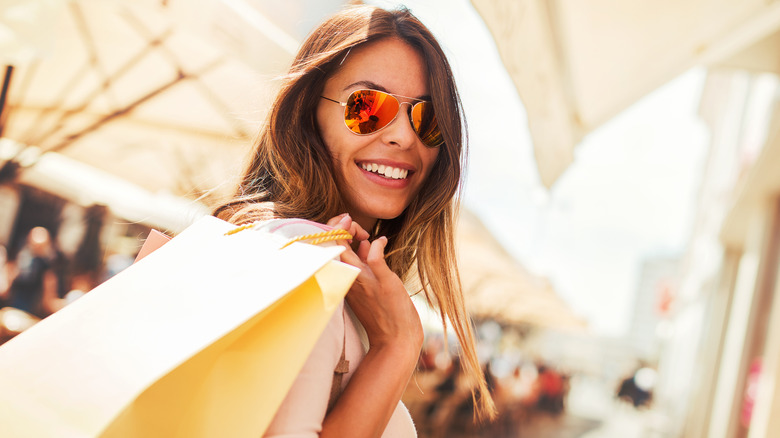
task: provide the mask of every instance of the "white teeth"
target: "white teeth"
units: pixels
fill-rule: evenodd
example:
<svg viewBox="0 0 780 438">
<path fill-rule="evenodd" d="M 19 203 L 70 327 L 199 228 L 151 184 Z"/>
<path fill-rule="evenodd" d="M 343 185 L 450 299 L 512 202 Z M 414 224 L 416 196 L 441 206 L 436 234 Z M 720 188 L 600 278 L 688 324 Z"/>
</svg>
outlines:
<svg viewBox="0 0 780 438">
<path fill-rule="evenodd" d="M 387 178 L 394 179 L 406 179 L 408 175 L 409 171 L 405 169 L 391 167 L 380 164 L 372 163 L 361 163 L 361 168 L 367 171 L 379 174 Z"/>
</svg>

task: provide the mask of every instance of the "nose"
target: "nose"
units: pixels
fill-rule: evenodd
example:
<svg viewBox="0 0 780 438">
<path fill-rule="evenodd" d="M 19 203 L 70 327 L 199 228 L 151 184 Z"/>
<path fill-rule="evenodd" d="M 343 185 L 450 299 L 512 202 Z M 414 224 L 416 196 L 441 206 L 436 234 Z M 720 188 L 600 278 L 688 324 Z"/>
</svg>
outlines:
<svg viewBox="0 0 780 438">
<path fill-rule="evenodd" d="M 395 118 L 382 132 L 382 139 L 384 143 L 390 145 L 403 149 L 408 149 L 414 146 L 418 139 L 417 135 L 412 126 L 411 121 L 411 114 L 412 104 L 408 102 L 402 102 L 399 107 L 398 113 Z"/>
</svg>

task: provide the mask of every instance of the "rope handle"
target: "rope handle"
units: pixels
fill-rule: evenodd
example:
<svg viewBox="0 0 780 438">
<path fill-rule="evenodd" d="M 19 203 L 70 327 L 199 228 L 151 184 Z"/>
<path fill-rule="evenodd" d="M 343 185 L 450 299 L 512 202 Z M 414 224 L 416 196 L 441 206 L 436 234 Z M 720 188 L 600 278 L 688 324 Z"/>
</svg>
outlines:
<svg viewBox="0 0 780 438">
<path fill-rule="evenodd" d="M 333 229 L 327 231 L 305 235 L 297 236 L 287 241 L 280 249 L 285 248 L 295 242 L 306 241 L 311 241 L 308 243 L 315 245 L 331 241 L 340 240 L 348 240 L 354 238 L 348 231 L 341 229 Z M 253 222 L 239 226 L 225 233 L 225 235 L 232 235 L 255 226 L 259 222 Z"/>
<path fill-rule="evenodd" d="M 340 229 L 335 229 L 327 231 L 295 237 L 291 239 L 281 247 L 282 249 L 295 242 L 301 241 L 312 240 L 308 243 L 315 245 L 326 242 L 338 240 L 348 240 L 354 238 L 348 231 Z"/>
<path fill-rule="evenodd" d="M 251 222 L 239 226 L 233 229 L 226 232 L 225 234 L 226 236 L 235 234 L 246 229 L 251 228 L 257 224 L 259 222 Z"/>
</svg>

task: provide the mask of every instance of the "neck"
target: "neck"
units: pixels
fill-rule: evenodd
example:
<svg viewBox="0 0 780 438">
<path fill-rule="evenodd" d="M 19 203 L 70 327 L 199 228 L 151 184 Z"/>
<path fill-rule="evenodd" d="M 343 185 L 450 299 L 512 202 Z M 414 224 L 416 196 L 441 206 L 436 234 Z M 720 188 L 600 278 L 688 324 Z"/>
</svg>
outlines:
<svg viewBox="0 0 780 438">
<path fill-rule="evenodd" d="M 351 212 L 349 212 L 350 216 L 352 217 L 353 221 L 358 223 L 363 229 L 370 233 L 373 229 L 377 221 L 376 218 L 369 217 L 361 215 L 355 215 Z"/>
</svg>

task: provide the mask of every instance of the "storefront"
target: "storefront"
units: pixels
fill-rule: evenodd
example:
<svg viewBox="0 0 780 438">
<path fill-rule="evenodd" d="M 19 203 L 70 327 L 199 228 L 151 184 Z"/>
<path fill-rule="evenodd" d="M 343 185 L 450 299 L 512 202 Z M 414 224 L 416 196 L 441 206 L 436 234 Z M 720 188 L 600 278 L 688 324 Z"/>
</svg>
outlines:
<svg viewBox="0 0 780 438">
<path fill-rule="evenodd" d="M 778 292 L 778 269 L 780 262 L 780 173 L 778 167 L 780 160 L 780 127 L 775 121 L 770 130 L 770 135 L 754 166 L 750 169 L 736 199 L 725 220 L 721 235 L 725 246 L 740 254 L 738 269 L 732 291 L 733 299 L 721 359 L 721 366 L 710 424 L 710 432 L 725 431 L 721 436 L 736 437 L 768 437 L 780 434 L 780 417 L 772 414 L 780 411 L 780 383 L 778 379 L 780 368 L 780 300 L 775 299 Z"/>
</svg>

